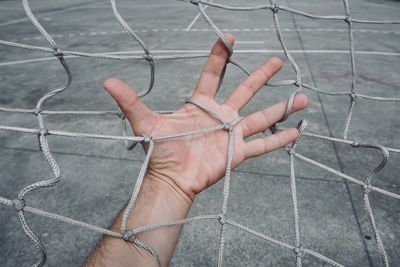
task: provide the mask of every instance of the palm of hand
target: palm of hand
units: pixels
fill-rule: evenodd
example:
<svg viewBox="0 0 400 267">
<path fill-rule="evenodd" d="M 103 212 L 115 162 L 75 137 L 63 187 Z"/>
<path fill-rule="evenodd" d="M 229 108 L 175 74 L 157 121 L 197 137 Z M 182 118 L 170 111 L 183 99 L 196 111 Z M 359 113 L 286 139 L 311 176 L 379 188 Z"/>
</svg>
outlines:
<svg viewBox="0 0 400 267">
<path fill-rule="evenodd" d="M 158 141 L 149 164 L 149 173 L 171 178 L 180 188 L 184 188 L 184 191 L 190 191 L 196 193 L 218 181 L 224 175 L 227 162 L 228 136 L 228 132 L 224 130 L 217 130 L 205 134 L 188 136 L 180 138 L 163 141 Z M 222 124 L 198 107 L 188 103 L 176 112 L 170 115 L 156 115 L 151 126 L 147 122 L 145 127 L 134 127 L 137 132 L 145 132 L 148 136 L 161 136 L 192 131 L 211 127 Z M 239 124 L 233 129 L 234 137 L 234 155 L 232 165 L 233 169 L 242 161 L 246 158 L 245 151 L 245 144 L 243 136 L 242 126 Z M 201 102 L 206 106 L 217 113 L 227 122 L 231 121 L 239 116 L 236 111 L 225 105 L 219 105 L 215 101 L 207 99 L 202 99 Z"/>
<path fill-rule="evenodd" d="M 148 174 L 163 179 L 177 186 L 181 191 L 192 199 L 197 194 L 223 177 L 226 169 L 228 144 L 228 131 L 222 129 L 197 135 L 193 135 L 167 140 L 157 140 L 150 160 Z M 208 128 L 221 124 L 221 122 L 214 118 L 204 110 L 190 103 L 186 104 L 177 111 L 171 114 L 162 115 L 151 112 L 128 85 L 117 79 L 110 79 L 105 82 L 105 88 L 114 98 L 130 122 L 135 135 L 142 134 L 153 137 L 165 136 Z M 218 41 L 214 46 L 198 82 L 192 99 L 198 101 L 221 117 L 225 122 L 229 122 L 239 117 L 239 111 L 272 76 L 281 68 L 282 64 L 278 58 L 272 58 L 262 65 L 238 86 L 223 104 L 218 104 L 214 99 L 217 90 L 218 82 L 227 58 L 227 52 L 222 42 Z M 292 128 L 267 137 L 246 142 L 245 138 L 266 130 L 282 118 L 286 109 L 286 102 L 284 101 L 264 110 L 254 113 L 240 121 L 233 129 L 234 155 L 233 153 L 232 169 L 236 167 L 245 159 L 267 153 L 284 146 L 296 139 L 298 135 L 297 130 Z M 300 93 L 295 99 L 292 110 L 297 111 L 307 106 L 307 98 Z M 227 39 L 233 44 L 233 36 L 227 35 Z"/>
</svg>

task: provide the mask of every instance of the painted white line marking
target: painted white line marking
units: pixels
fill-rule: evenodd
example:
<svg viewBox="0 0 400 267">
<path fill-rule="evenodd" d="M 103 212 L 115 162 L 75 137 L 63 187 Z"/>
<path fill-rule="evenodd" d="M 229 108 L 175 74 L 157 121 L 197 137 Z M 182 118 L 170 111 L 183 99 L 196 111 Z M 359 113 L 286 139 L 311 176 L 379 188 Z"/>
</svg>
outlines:
<svg viewBox="0 0 400 267">
<path fill-rule="evenodd" d="M 289 50 L 293 54 L 304 54 L 302 53 L 311 54 L 349 54 L 349 50 Z M 56 60 L 57 58 L 53 56 L 49 57 L 46 57 L 14 61 L 4 62 L 0 62 L 0 66 L 5 66 L 21 64 L 37 62 L 45 61 Z M 206 54 L 210 52 L 209 50 L 151 50 L 154 54 L 158 53 L 163 54 L 167 53 L 198 54 Z M 283 53 L 283 50 L 275 49 L 277 50 L 267 50 L 265 49 L 261 50 L 239 49 L 234 51 L 235 54 L 253 54 L 251 53 L 268 54 L 272 53 L 274 54 Z M 355 54 L 362 55 L 367 55 L 390 56 L 400 56 L 399 52 L 368 51 L 355 51 Z M 143 54 L 143 51 L 119 51 L 115 52 L 99 53 L 97 54 L 110 55 L 118 55 L 139 54 Z M 65 56 L 65 58 L 79 58 L 76 56 Z"/>
<path fill-rule="evenodd" d="M 236 41 L 235 44 L 263 44 L 266 42 L 262 41 Z"/>
<path fill-rule="evenodd" d="M 281 31 L 290 32 L 342 32 L 347 33 L 348 29 L 318 28 L 301 28 L 297 29 L 285 28 Z M 93 36 L 98 35 L 123 34 L 123 31 L 112 30 L 108 32 L 107 31 L 86 33 L 84 32 L 67 34 L 66 35 L 60 34 L 53 35 L 53 37 L 60 38 L 67 36 L 72 37 L 89 35 Z M 400 31 L 377 30 L 369 29 L 354 29 L 353 32 L 356 33 L 368 33 L 387 34 L 391 34 L 400 35 Z M 250 28 L 238 29 L 233 29 L 223 28 L 222 31 L 225 32 L 249 32 L 270 31 L 270 28 L 264 28 L 262 29 L 258 28 L 248 29 Z M 182 31 L 187 32 L 186 29 L 177 29 L 179 28 L 169 29 L 165 28 L 163 29 L 141 29 L 140 32 L 147 32 L 151 31 L 156 32 L 177 32 Z M 213 30 L 209 28 L 191 28 L 188 32 L 199 32 L 197 31 L 208 32 Z M 37 37 L 26 37 L 19 40 L 27 41 L 33 39 L 42 39 L 43 37 L 35 36 Z M 14 42 L 18 42 L 18 40 L 13 38 Z"/>
<path fill-rule="evenodd" d="M 21 22 L 27 21 L 29 19 L 27 18 L 23 18 L 19 19 L 13 20 L 6 22 L 0 23 L 0 27 L 3 26 L 5 26 L 15 24 Z"/>
<path fill-rule="evenodd" d="M 182 5 L 180 4 L 174 4 L 171 2 L 166 1 L 165 5 L 161 3 L 153 4 L 118 4 L 118 7 L 121 8 L 134 8 L 132 9 L 139 8 L 163 8 L 178 7 L 182 7 Z M 108 5 L 103 5 L 99 6 L 95 6 L 89 7 L 87 8 L 96 9 L 104 8 L 106 9 L 110 9 L 110 6 Z"/>
<path fill-rule="evenodd" d="M 35 14 L 36 18 L 39 18 L 43 16 L 47 16 L 52 14 L 63 13 L 67 11 L 75 10 L 89 6 L 93 4 L 93 2 L 88 4 L 87 4 L 76 7 L 72 7 L 54 11 L 50 12 Z M 0 23 L 0 27 L 10 25 L 15 24 L 26 21 L 30 21 L 28 17 L 23 17 L 23 18 L 12 20 L 6 22 Z"/>
<path fill-rule="evenodd" d="M 201 15 L 200 11 L 191 22 L 186 28 L 185 31 L 189 31 L 193 25 L 194 25 Z M 203 9 L 204 10 L 206 10 L 208 6 L 207 4 Z M 214 0 L 209 1 L 212 3 L 213 1 Z"/>
</svg>

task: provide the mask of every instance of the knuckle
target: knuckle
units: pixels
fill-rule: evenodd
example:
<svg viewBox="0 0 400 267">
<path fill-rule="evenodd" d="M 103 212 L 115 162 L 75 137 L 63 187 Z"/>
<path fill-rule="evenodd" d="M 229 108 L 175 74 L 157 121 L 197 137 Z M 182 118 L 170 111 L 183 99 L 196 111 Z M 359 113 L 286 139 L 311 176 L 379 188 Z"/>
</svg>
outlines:
<svg viewBox="0 0 400 267">
<path fill-rule="evenodd" d="M 227 60 L 228 55 L 224 50 L 221 54 L 221 51 L 212 51 L 210 55 L 209 54 L 209 58 L 215 62 L 221 63 L 225 63 L 226 59 Z"/>
<path fill-rule="evenodd" d="M 234 103 L 235 102 L 231 100 L 233 99 L 228 98 L 227 100 L 226 98 L 225 104 L 232 108 L 233 110 L 237 111 L 239 110 L 238 106 Z"/>
<path fill-rule="evenodd" d="M 272 125 L 272 123 L 268 115 L 268 110 L 265 110 L 261 112 L 262 116 L 262 117 L 264 120 L 265 126 L 268 127 Z"/>
<path fill-rule="evenodd" d="M 271 149 L 269 141 L 268 143 L 264 138 L 263 143 L 263 153 L 267 153 L 271 152 Z"/>
<path fill-rule="evenodd" d="M 242 131 L 244 132 L 244 136 L 248 136 L 252 132 L 246 120 L 242 120 L 242 122 L 240 123 L 242 127 Z"/>
<path fill-rule="evenodd" d="M 288 142 L 285 142 L 283 135 L 282 137 L 282 132 L 276 135 L 276 142 L 277 146 L 276 149 L 284 147 L 287 143 Z"/>
<path fill-rule="evenodd" d="M 240 85 L 245 90 L 241 90 L 246 93 L 250 93 L 249 97 L 250 96 L 251 97 L 258 91 L 258 87 L 252 82 L 248 80 L 246 81 Z"/>
<path fill-rule="evenodd" d="M 126 104 L 121 107 L 123 112 L 126 113 L 130 112 L 138 102 L 139 100 L 140 102 L 139 96 L 138 98 L 137 96 L 129 100 L 127 100 Z"/>
<path fill-rule="evenodd" d="M 286 144 L 283 139 L 282 137 L 278 137 L 277 140 L 277 147 L 274 149 L 279 149 L 285 147 L 286 145 Z"/>
<path fill-rule="evenodd" d="M 262 66 L 261 66 L 257 68 L 257 70 L 263 77 L 266 82 L 271 78 L 273 74 L 271 73 L 269 69 Z"/>
<path fill-rule="evenodd" d="M 203 72 L 206 74 L 214 78 L 218 78 L 220 76 L 218 72 L 214 69 L 208 68 L 210 69 L 207 69 Z"/>
</svg>

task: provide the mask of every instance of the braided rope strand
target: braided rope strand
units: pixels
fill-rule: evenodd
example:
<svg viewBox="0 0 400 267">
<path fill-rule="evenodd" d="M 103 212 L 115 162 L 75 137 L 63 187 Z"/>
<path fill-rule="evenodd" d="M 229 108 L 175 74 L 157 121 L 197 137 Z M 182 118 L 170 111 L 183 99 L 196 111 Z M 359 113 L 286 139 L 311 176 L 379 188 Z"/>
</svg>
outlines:
<svg viewBox="0 0 400 267">
<path fill-rule="evenodd" d="M 42 266 L 46 261 L 46 252 L 45 245 L 31 229 L 25 216 L 27 212 L 87 229 L 99 233 L 120 238 L 133 243 L 146 251 L 156 259 L 161 266 L 156 250 L 134 237 L 139 233 L 190 223 L 198 223 L 208 220 L 215 220 L 220 223 L 219 249 L 217 263 L 219 267 L 223 266 L 224 258 L 226 227 L 231 226 L 258 237 L 273 245 L 292 250 L 296 256 L 296 266 L 302 266 L 302 258 L 305 254 L 315 257 L 332 266 L 344 266 L 312 249 L 301 246 L 295 162 L 298 159 L 336 175 L 362 187 L 364 206 L 375 238 L 377 250 L 385 266 L 389 266 L 389 260 L 374 217 L 369 194 L 372 191 L 400 201 L 400 195 L 372 185 L 371 180 L 385 167 L 390 153 L 400 153 L 400 148 L 386 147 L 380 145 L 360 143 L 349 139 L 348 133 L 351 125 L 356 101 L 400 102 L 400 98 L 367 95 L 357 92 L 357 79 L 353 30 L 353 24 L 400 24 L 400 21 L 390 20 L 368 20 L 352 18 L 349 0 L 343 0 L 344 15 L 323 15 L 313 14 L 278 4 L 276 0 L 270 0 L 269 4 L 252 6 L 231 6 L 203 0 L 183 0 L 196 6 L 202 17 L 216 35 L 221 39 L 229 54 L 227 62 L 238 68 L 247 76 L 251 73 L 232 57 L 235 53 L 222 31 L 205 11 L 205 6 L 237 12 L 271 11 L 275 32 L 283 52 L 295 72 L 295 78 L 265 84 L 268 86 L 293 86 L 296 90 L 289 95 L 287 108 L 282 121 L 286 120 L 292 111 L 293 101 L 297 93 L 304 89 L 334 97 L 350 96 L 350 104 L 345 120 L 342 138 L 322 135 L 305 131 L 306 121 L 299 125 L 300 136 L 344 144 L 356 149 L 363 148 L 374 149 L 382 153 L 383 159 L 364 180 L 341 172 L 296 152 L 299 139 L 286 148 L 289 154 L 289 175 L 294 217 L 294 245 L 277 240 L 231 220 L 226 217 L 232 171 L 234 126 L 241 121 L 240 117 L 230 122 L 225 122 L 221 116 L 199 102 L 192 100 L 187 101 L 202 109 L 220 123 L 212 127 L 165 136 L 128 136 L 126 119 L 120 111 L 102 111 L 48 110 L 44 108 L 46 101 L 59 94 L 67 91 L 72 81 L 72 74 L 65 58 L 79 57 L 114 60 L 129 60 L 133 62 L 147 62 L 149 66 L 150 78 L 148 87 L 138 95 L 142 97 L 150 93 L 154 85 L 155 75 L 155 62 L 159 60 L 188 60 L 207 57 L 207 54 L 182 54 L 154 55 L 146 44 L 126 22 L 119 12 L 115 0 L 110 0 L 112 10 L 121 27 L 142 47 L 143 55 L 135 55 L 128 53 L 102 53 L 62 50 L 34 15 L 27 0 L 22 0 L 24 11 L 33 25 L 47 41 L 50 47 L 45 47 L 0 40 L 0 45 L 35 51 L 50 53 L 54 59 L 58 60 L 66 74 L 65 82 L 62 86 L 51 89 L 38 100 L 34 108 L 22 108 L 0 107 L 0 112 L 30 114 L 37 117 L 38 128 L 29 128 L 0 125 L 0 130 L 37 135 L 40 149 L 52 172 L 53 177 L 46 180 L 37 181 L 22 188 L 13 201 L 0 196 L 0 204 L 14 208 L 23 230 L 37 248 L 40 258 L 33 266 Z M 51 152 L 48 142 L 49 135 L 77 138 L 87 138 L 105 140 L 117 140 L 122 141 L 127 149 L 133 149 L 138 142 L 148 143 L 148 151 L 139 173 L 128 204 L 123 215 L 120 232 L 116 232 L 87 223 L 26 205 L 25 196 L 32 191 L 53 187 L 61 181 L 62 175 L 58 164 Z M 221 211 L 219 214 L 204 215 L 161 224 L 149 225 L 133 229 L 126 229 L 127 218 L 134 207 L 155 143 L 159 140 L 167 140 L 205 134 L 215 131 L 226 131 L 228 136 L 227 155 Z M 331 21 L 344 21 L 347 25 L 348 31 L 351 78 L 350 91 L 337 91 L 319 88 L 303 83 L 301 79 L 301 70 L 294 59 L 283 37 L 278 15 L 281 11 L 311 19 Z M 44 115 L 58 116 L 62 115 L 77 116 L 119 116 L 121 123 L 121 135 L 110 135 L 62 131 L 54 129 L 47 129 Z M 218 87 L 221 86 L 227 65 L 225 65 Z M 170 114 L 172 111 L 160 111 L 159 114 Z M 279 131 L 283 129 L 277 125 L 273 128 Z"/>
</svg>

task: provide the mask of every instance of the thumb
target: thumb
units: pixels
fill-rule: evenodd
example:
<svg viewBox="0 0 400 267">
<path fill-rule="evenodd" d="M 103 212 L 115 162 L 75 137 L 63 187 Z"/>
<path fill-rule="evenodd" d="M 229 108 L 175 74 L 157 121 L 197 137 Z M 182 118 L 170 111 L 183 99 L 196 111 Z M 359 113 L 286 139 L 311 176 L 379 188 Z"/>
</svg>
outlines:
<svg viewBox="0 0 400 267">
<path fill-rule="evenodd" d="M 123 81 L 116 78 L 110 78 L 104 81 L 104 88 L 114 99 L 131 124 L 134 125 L 138 124 L 145 119 L 149 119 L 153 116 L 153 112 L 149 109 L 147 107 L 138 96 L 134 90 L 127 84 Z"/>
</svg>

